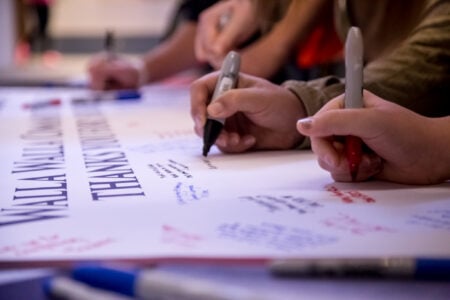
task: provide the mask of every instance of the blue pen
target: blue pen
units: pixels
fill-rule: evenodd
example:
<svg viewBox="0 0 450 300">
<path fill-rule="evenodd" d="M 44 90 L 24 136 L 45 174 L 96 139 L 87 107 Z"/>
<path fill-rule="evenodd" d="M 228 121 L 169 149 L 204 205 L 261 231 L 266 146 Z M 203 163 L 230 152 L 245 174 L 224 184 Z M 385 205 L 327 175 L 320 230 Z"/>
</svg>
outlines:
<svg viewBox="0 0 450 300">
<path fill-rule="evenodd" d="M 142 97 L 140 91 L 136 90 L 118 90 L 116 91 L 107 91 L 98 93 L 94 98 L 97 101 L 111 100 L 128 101 L 138 100 Z"/>
<path fill-rule="evenodd" d="M 92 92 L 89 96 L 85 97 L 79 97 L 72 99 L 72 104 L 80 105 L 87 104 L 94 104 L 98 102 L 105 101 L 137 101 L 141 99 L 142 95 L 140 91 L 136 90 L 120 90 L 116 91 L 112 91 Z"/>
<path fill-rule="evenodd" d="M 135 272 L 94 266 L 86 266 L 77 268 L 72 271 L 72 277 L 76 280 L 80 281 L 94 287 L 103 289 L 140 299 L 166 299 L 189 300 L 193 299 L 200 300 L 266 300 L 270 299 L 249 290 L 225 284 L 218 283 L 208 279 L 197 279 L 190 276 L 175 274 L 157 270 L 143 270 Z"/>
<path fill-rule="evenodd" d="M 392 258 L 338 258 L 316 259 L 282 259 L 271 261 L 270 270 L 274 275 L 287 276 L 322 276 L 326 275 L 343 276 L 366 276 L 389 277 L 397 277 L 424 280 L 437 280 L 450 281 L 450 258 L 424 258 L 394 257 Z"/>
</svg>

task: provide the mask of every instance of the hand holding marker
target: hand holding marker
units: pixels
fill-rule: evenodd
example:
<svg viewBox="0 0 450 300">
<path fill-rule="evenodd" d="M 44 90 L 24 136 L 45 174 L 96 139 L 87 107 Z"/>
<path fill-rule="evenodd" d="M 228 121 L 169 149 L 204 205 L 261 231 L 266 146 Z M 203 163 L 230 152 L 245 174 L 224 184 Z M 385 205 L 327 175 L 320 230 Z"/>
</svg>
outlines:
<svg viewBox="0 0 450 300">
<path fill-rule="evenodd" d="M 224 93 L 229 90 L 236 87 L 237 82 L 239 74 L 240 64 L 240 55 L 236 52 L 230 51 L 223 62 L 219 77 L 217 81 L 216 85 L 211 101 L 212 102 Z M 203 156 L 206 157 L 211 147 L 215 142 L 220 133 L 225 122 L 225 119 L 213 118 L 208 118 L 204 129 L 203 144 Z"/>
<path fill-rule="evenodd" d="M 363 44 L 361 31 L 356 27 L 351 27 L 348 32 L 345 45 L 345 76 L 346 80 L 345 85 L 345 108 L 363 108 Z M 358 170 L 362 157 L 362 142 L 360 138 L 351 135 L 346 137 L 345 144 L 345 150 L 349 166 L 352 181 L 355 181 L 357 176 Z"/>
</svg>

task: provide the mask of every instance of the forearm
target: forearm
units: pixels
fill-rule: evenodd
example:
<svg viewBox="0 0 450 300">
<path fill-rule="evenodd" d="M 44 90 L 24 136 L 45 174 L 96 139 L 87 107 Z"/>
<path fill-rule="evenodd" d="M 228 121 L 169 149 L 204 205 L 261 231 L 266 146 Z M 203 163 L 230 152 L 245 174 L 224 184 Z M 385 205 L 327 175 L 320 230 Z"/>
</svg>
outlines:
<svg viewBox="0 0 450 300">
<path fill-rule="evenodd" d="M 450 4 L 442 2 L 432 10 L 412 32 L 407 39 L 400 44 L 396 49 L 389 54 L 376 60 L 368 65 L 364 71 L 364 87 L 382 98 L 388 99 L 423 115 L 430 116 L 442 116 L 450 114 L 450 64 Z"/>
<path fill-rule="evenodd" d="M 269 78 L 275 74 L 283 64 L 287 62 L 301 42 L 305 40 L 309 35 L 322 14 L 329 13 L 331 18 L 331 10 L 330 0 L 295 0 L 291 2 L 286 13 L 282 19 L 274 25 L 270 31 L 259 39 L 247 47 L 242 52 L 242 71 L 260 77 Z M 262 52 L 265 55 L 257 55 Z M 270 64 L 266 61 L 270 58 Z"/>
<path fill-rule="evenodd" d="M 199 65 L 195 57 L 194 48 L 194 41 L 196 29 L 196 24 L 193 22 L 184 22 L 178 27 L 171 37 L 161 43 L 147 53 L 143 58 L 147 74 L 147 82 L 157 81 L 182 71 Z"/>
<path fill-rule="evenodd" d="M 329 101 L 339 95 L 344 93 L 345 86 L 342 82 L 341 79 L 333 76 L 326 77 L 306 82 L 302 81 L 296 81 L 292 80 L 284 82 L 283 86 L 292 92 L 303 106 L 306 116 L 312 116 L 324 106 Z M 307 148 L 311 145 L 309 139 L 305 139 L 299 148 Z"/>
</svg>

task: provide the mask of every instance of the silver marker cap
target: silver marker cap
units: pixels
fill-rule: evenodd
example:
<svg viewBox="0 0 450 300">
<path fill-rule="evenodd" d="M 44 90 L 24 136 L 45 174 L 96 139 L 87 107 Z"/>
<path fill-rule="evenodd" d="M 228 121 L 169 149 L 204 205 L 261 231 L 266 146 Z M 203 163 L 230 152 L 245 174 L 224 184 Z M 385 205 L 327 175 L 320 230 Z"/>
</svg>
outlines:
<svg viewBox="0 0 450 300">
<path fill-rule="evenodd" d="M 363 107 L 362 95 L 363 83 L 363 41 L 362 34 L 359 28 L 355 27 L 351 27 L 348 32 L 345 45 L 345 108 L 359 108 Z"/>
</svg>

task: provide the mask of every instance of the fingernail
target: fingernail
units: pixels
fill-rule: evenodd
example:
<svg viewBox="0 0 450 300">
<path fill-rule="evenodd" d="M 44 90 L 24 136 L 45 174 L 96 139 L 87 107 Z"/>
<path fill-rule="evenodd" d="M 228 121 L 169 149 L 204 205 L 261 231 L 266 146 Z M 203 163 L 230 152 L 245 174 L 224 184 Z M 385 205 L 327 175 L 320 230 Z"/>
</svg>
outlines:
<svg viewBox="0 0 450 300">
<path fill-rule="evenodd" d="M 232 135 L 229 141 L 230 141 L 230 145 L 233 146 L 234 146 L 238 145 L 239 141 L 239 137 L 235 135 Z"/>
<path fill-rule="evenodd" d="M 215 102 L 211 104 L 210 104 L 207 109 L 209 114 L 214 115 L 219 115 L 223 110 L 223 105 L 219 102 Z"/>
<path fill-rule="evenodd" d="M 324 158 L 325 162 L 331 167 L 335 167 L 336 165 L 335 161 L 332 156 L 328 155 L 327 154 Z"/>
<path fill-rule="evenodd" d="M 308 118 L 299 119 L 296 123 L 304 129 L 308 130 L 312 128 L 313 118 L 311 117 L 306 117 Z"/>
<path fill-rule="evenodd" d="M 255 142 L 256 141 L 255 137 L 251 136 L 247 136 L 246 138 L 245 136 L 243 142 L 245 146 L 252 146 Z"/>
<path fill-rule="evenodd" d="M 202 117 L 197 115 L 197 116 L 194 117 L 194 121 L 195 127 L 200 128 L 201 126 L 202 128 L 204 124 L 203 123 L 203 119 Z"/>
<path fill-rule="evenodd" d="M 217 145 L 224 148 L 227 146 L 227 141 L 221 136 L 219 136 L 215 143 L 217 144 L 215 145 Z"/>
</svg>

